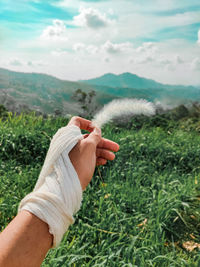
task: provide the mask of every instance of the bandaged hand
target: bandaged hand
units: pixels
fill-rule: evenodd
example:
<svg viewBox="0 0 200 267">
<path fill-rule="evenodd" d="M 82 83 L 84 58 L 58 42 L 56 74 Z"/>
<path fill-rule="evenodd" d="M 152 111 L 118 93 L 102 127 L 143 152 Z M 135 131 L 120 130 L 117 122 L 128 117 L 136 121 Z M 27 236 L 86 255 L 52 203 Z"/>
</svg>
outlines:
<svg viewBox="0 0 200 267">
<path fill-rule="evenodd" d="M 92 133 L 84 135 L 84 139 L 80 140 L 77 144 L 71 151 L 69 154 L 72 163 L 77 173 L 83 190 L 84 190 L 92 178 L 96 165 L 105 165 L 108 160 L 114 160 L 115 156 L 113 152 L 117 152 L 119 149 L 119 145 L 111 140 L 105 139 L 101 137 L 101 130 L 98 128 L 93 126 L 91 122 L 82 118 L 74 117 L 69 123 L 68 125 L 75 125 Z"/>
<path fill-rule="evenodd" d="M 59 129 L 52 139 L 47 155 L 38 180 L 32 193 L 28 194 L 21 202 L 19 208 L 19 212 L 22 210 L 27 210 L 48 224 L 49 228 L 49 232 L 53 235 L 53 247 L 57 246 L 60 242 L 64 234 L 67 230 L 70 224 L 74 222 L 73 216 L 80 208 L 82 197 L 82 190 L 84 190 L 92 178 L 96 165 L 102 165 L 106 164 L 107 160 L 113 160 L 115 156 L 111 151 L 117 151 L 120 147 L 115 143 L 101 137 L 101 130 L 93 126 L 91 121 L 77 117 L 73 117 L 67 126 Z M 81 129 L 91 132 L 83 136 L 81 133 Z"/>
</svg>

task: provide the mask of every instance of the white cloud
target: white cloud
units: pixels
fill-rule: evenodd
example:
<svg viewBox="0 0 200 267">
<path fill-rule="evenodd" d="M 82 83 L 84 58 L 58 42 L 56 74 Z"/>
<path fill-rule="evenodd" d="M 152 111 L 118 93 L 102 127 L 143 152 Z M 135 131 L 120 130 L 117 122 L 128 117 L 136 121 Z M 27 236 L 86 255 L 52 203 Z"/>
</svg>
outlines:
<svg viewBox="0 0 200 267">
<path fill-rule="evenodd" d="M 152 42 L 146 42 L 144 43 L 135 50 L 138 52 L 146 52 L 150 50 L 155 50 L 156 48 L 155 44 Z"/>
<path fill-rule="evenodd" d="M 134 59 L 133 56 L 130 61 L 130 63 L 141 64 L 152 63 L 156 61 L 157 60 L 157 56 L 158 48 L 156 44 L 152 42 L 145 42 L 141 46 L 137 47 L 134 51 L 137 53 L 134 55 Z"/>
<path fill-rule="evenodd" d="M 103 46 L 102 49 L 108 53 L 113 54 L 118 54 L 118 53 L 130 51 L 133 47 L 131 43 L 130 42 L 120 43 L 112 43 L 112 42 L 108 40 Z"/>
<path fill-rule="evenodd" d="M 21 60 L 17 58 L 11 58 L 7 63 L 8 65 L 15 66 L 23 66 L 24 64 L 25 63 Z"/>
<path fill-rule="evenodd" d="M 100 54 L 105 52 L 109 54 L 119 54 L 125 52 L 129 52 L 133 51 L 133 46 L 132 44 L 128 42 L 122 43 L 112 43 L 112 42 L 108 40 L 102 45 L 97 45 L 89 44 L 91 45 L 86 45 L 82 43 L 75 43 L 73 46 L 73 50 L 77 52 L 79 52 L 83 51 L 94 55 L 98 53 Z"/>
<path fill-rule="evenodd" d="M 191 64 L 192 69 L 196 71 L 200 71 L 200 58 L 198 57 L 197 57 L 194 59 L 193 60 Z"/>
<path fill-rule="evenodd" d="M 135 63 L 138 64 L 144 64 L 151 63 L 155 60 L 154 59 L 152 56 L 144 56 L 146 57 L 142 57 L 140 58 L 135 60 Z"/>
<path fill-rule="evenodd" d="M 7 61 L 4 63 L 8 66 L 15 67 L 21 69 L 21 67 L 25 68 L 26 66 L 31 68 L 34 67 L 42 67 L 46 65 L 43 61 L 39 60 L 32 60 L 20 59 L 16 57 L 17 58 L 11 58 Z"/>
<path fill-rule="evenodd" d="M 102 60 L 106 63 L 109 63 L 110 62 L 110 58 L 106 57 Z"/>
<path fill-rule="evenodd" d="M 30 67 L 42 67 L 46 65 L 47 64 L 40 60 L 38 61 L 32 61 L 30 60 L 26 62 L 26 65 Z"/>
<path fill-rule="evenodd" d="M 57 20 L 53 20 L 53 25 L 49 26 L 43 30 L 41 37 L 42 40 L 67 40 L 67 32 L 65 24 L 62 20 L 55 19 Z"/>
<path fill-rule="evenodd" d="M 85 44 L 81 43 L 75 43 L 73 46 L 73 50 L 76 51 L 81 51 L 85 49 Z"/>
<path fill-rule="evenodd" d="M 103 28 L 107 26 L 111 23 L 111 20 L 106 17 L 106 14 L 102 14 L 96 9 L 89 7 L 91 8 L 87 8 L 81 7 L 79 11 L 80 13 L 80 14 L 74 17 L 73 25 L 74 24 L 78 26 L 84 26 L 89 28 L 96 29 Z"/>
<path fill-rule="evenodd" d="M 165 66 L 170 64 L 173 62 L 167 58 L 162 56 L 161 58 L 160 56 L 160 60 L 159 58 L 158 63 L 160 63 L 160 64 Z"/>
<path fill-rule="evenodd" d="M 181 13 L 181 10 L 185 10 L 186 0 L 178 2 L 173 0 L 168 0 L 164 3 L 163 0 L 147 0 L 144 6 L 144 1 L 123 0 L 107 1 L 57 0 L 52 2 L 52 5 L 62 6 L 64 13 L 66 10 L 66 20 L 56 12 L 54 17 L 60 20 L 54 20 L 47 25 L 42 24 L 49 18 L 42 16 L 36 28 L 34 24 L 30 27 L 37 32 L 31 33 L 20 40 L 13 37 L 14 42 L 4 40 L 0 43 L 1 49 L 1 60 L 4 67 L 8 67 L 8 59 L 11 58 L 9 67 L 16 70 L 25 71 L 38 71 L 52 74 L 63 79 L 72 79 L 91 78 L 107 72 L 120 73 L 127 71 L 149 78 L 155 79 L 161 82 L 169 83 L 200 84 L 199 68 L 200 28 L 196 32 L 196 41 L 192 42 L 190 33 L 187 28 L 177 28 L 172 29 L 174 34 L 168 33 L 167 28 L 188 25 L 199 21 L 200 15 L 200 11 Z M 46 62 L 46 65 L 38 66 L 36 60 Z M 187 6 L 192 6 L 194 1 L 198 2 L 199 0 L 187 1 Z M 141 40 L 153 40 L 156 42 L 145 42 L 141 45 Z M 4 32 L 6 37 L 6 28 L 3 28 L 1 36 Z M 77 14 L 73 19 L 68 14 Z M 74 24 L 78 25 L 75 27 L 67 27 Z M 19 9 L 18 4 L 13 7 Z M 38 37 L 38 30 L 42 34 Z M 37 34 L 38 38 L 32 39 Z M 167 10 L 170 12 L 158 12 Z M 27 2 L 33 0 L 22 0 Z M 7 2 L 9 0 L 1 0 Z"/>
<path fill-rule="evenodd" d="M 180 64 L 184 63 L 184 60 L 182 59 L 183 58 L 178 55 L 176 55 L 175 58 L 175 62 L 176 64 Z"/>
<path fill-rule="evenodd" d="M 93 55 L 97 53 L 99 51 L 99 47 L 91 44 L 89 45 L 88 46 L 82 43 L 75 43 L 73 46 L 73 50 L 76 52 L 83 52 L 83 51 Z"/>
<path fill-rule="evenodd" d="M 89 45 L 86 50 L 88 50 L 86 51 L 90 54 L 94 54 L 98 53 L 99 49 L 97 46 L 93 45 Z"/>
<path fill-rule="evenodd" d="M 161 18 L 161 23 L 162 21 L 164 22 L 166 26 L 181 26 L 188 25 L 196 23 L 199 23 L 200 17 L 200 11 L 196 11 L 192 12 L 178 13 L 178 14 L 165 17 Z"/>
<path fill-rule="evenodd" d="M 70 55 L 71 54 L 67 51 L 63 49 L 59 49 L 59 48 L 55 50 L 53 50 L 51 51 L 51 55 L 55 57 L 61 57 Z"/>
</svg>

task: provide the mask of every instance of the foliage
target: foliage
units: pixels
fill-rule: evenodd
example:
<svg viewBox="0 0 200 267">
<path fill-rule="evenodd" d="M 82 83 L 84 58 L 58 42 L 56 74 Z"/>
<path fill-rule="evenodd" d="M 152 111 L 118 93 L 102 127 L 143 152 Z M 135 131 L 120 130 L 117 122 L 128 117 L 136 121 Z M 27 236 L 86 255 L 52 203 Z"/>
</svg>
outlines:
<svg viewBox="0 0 200 267">
<path fill-rule="evenodd" d="M 200 198 L 200 138 L 199 133 L 200 125 L 196 116 L 189 114 L 185 118 L 176 119 L 170 114 L 163 114 L 149 118 L 142 116 L 134 118 L 128 123 L 126 128 L 115 124 L 106 125 L 102 130 L 104 136 L 118 142 L 121 150 L 117 153 L 115 161 L 109 163 L 105 166 L 97 169 L 93 180 L 84 193 L 84 198 L 81 209 L 76 216 L 76 222 L 66 233 L 59 247 L 49 252 L 42 266 L 156 266 L 160 267 L 171 266 L 200 266 L 200 255 L 198 249 L 188 252 L 183 245 L 187 241 L 193 241 L 200 244 Z M 39 174 L 51 138 L 56 131 L 67 123 L 67 119 L 51 117 L 45 119 L 41 116 L 37 117 L 33 114 L 16 116 L 9 114 L 8 118 L 0 123 L 0 214 L 0 226 L 2 230 L 15 215 L 19 201 L 32 190 Z"/>
<path fill-rule="evenodd" d="M 62 112 L 63 115 L 68 114 L 78 114 L 79 110 L 77 106 L 71 106 L 71 98 L 77 89 L 78 88 L 87 94 L 90 92 L 95 91 L 95 100 L 98 105 L 103 105 L 117 98 L 142 98 L 151 101 L 160 101 L 164 100 L 173 107 L 180 103 L 187 103 L 190 101 L 200 101 L 200 92 L 199 88 L 188 86 L 182 86 L 166 85 L 128 73 L 125 73 L 120 75 L 106 74 L 99 78 L 85 81 L 74 82 L 61 80 L 49 75 L 34 73 L 24 73 L 11 71 L 0 68 L 0 104 L 7 105 L 7 108 L 12 106 L 12 111 L 15 112 L 27 110 L 37 110 L 44 113 L 54 113 L 55 110 Z"/>
<path fill-rule="evenodd" d="M 96 95 L 95 91 L 93 90 L 87 93 L 81 90 L 82 89 L 78 89 L 73 93 L 72 98 L 72 99 L 77 101 L 80 105 L 83 112 L 80 114 L 78 114 L 84 116 L 82 117 L 92 118 L 92 116 L 97 108 L 97 106 L 94 99 Z"/>
<path fill-rule="evenodd" d="M 0 118 L 4 118 L 7 117 L 7 112 L 8 112 L 4 105 L 1 105 L 0 103 Z"/>
</svg>

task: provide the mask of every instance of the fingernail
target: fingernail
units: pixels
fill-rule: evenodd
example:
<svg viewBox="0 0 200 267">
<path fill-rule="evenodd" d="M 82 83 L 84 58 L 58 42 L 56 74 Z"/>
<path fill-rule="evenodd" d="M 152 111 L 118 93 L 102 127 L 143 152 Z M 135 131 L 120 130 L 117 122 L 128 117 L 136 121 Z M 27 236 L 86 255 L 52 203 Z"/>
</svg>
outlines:
<svg viewBox="0 0 200 267">
<path fill-rule="evenodd" d="M 94 128 L 94 133 L 100 135 L 101 137 L 101 129 L 97 127 Z"/>
</svg>

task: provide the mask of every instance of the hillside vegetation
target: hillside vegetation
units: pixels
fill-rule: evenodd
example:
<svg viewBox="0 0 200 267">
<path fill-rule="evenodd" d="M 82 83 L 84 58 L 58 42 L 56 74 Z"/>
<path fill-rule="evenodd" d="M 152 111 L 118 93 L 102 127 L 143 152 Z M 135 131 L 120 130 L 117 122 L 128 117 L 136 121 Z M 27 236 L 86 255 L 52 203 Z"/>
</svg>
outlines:
<svg viewBox="0 0 200 267">
<path fill-rule="evenodd" d="M 81 114 L 82 110 L 80 105 L 79 105 L 73 100 L 73 96 L 76 90 L 80 89 L 87 94 L 90 92 L 95 91 L 95 96 L 93 101 L 98 108 L 112 100 L 118 98 L 143 98 L 152 102 L 161 101 L 167 102 L 172 106 L 187 103 L 193 101 L 200 101 L 200 89 L 192 86 L 170 85 L 162 84 L 152 80 L 140 77 L 134 74 L 129 73 L 125 73 L 118 75 L 110 74 L 106 74 L 98 78 L 89 80 L 76 82 L 61 80 L 49 75 L 34 73 L 25 73 L 15 72 L 0 68 L 0 104 L 3 104 L 7 109 L 18 113 L 25 110 L 36 110 L 43 113 L 52 114 L 57 110 L 61 115 L 72 114 Z"/>
<path fill-rule="evenodd" d="M 81 209 L 76 216 L 76 222 L 66 233 L 59 247 L 49 252 L 42 266 L 134 266 L 143 267 L 187 266 L 196 267 L 200 266 L 200 178 L 200 127 L 198 111 L 194 112 L 186 112 L 183 116 L 179 109 L 167 114 L 159 115 L 149 118 L 141 116 L 133 119 L 127 123 L 125 128 L 119 120 L 116 124 L 111 124 L 102 129 L 103 135 L 119 143 L 120 149 L 115 160 L 96 170 L 93 180 L 84 193 L 84 198 Z M 1 231 L 16 214 L 18 205 L 21 199 L 33 189 L 43 163 L 51 138 L 58 128 L 66 124 L 67 120 L 60 117 L 55 118 L 51 117 L 44 119 L 33 114 L 14 116 L 2 109 L 3 117 L 0 121 L 0 225 Z"/>
</svg>

